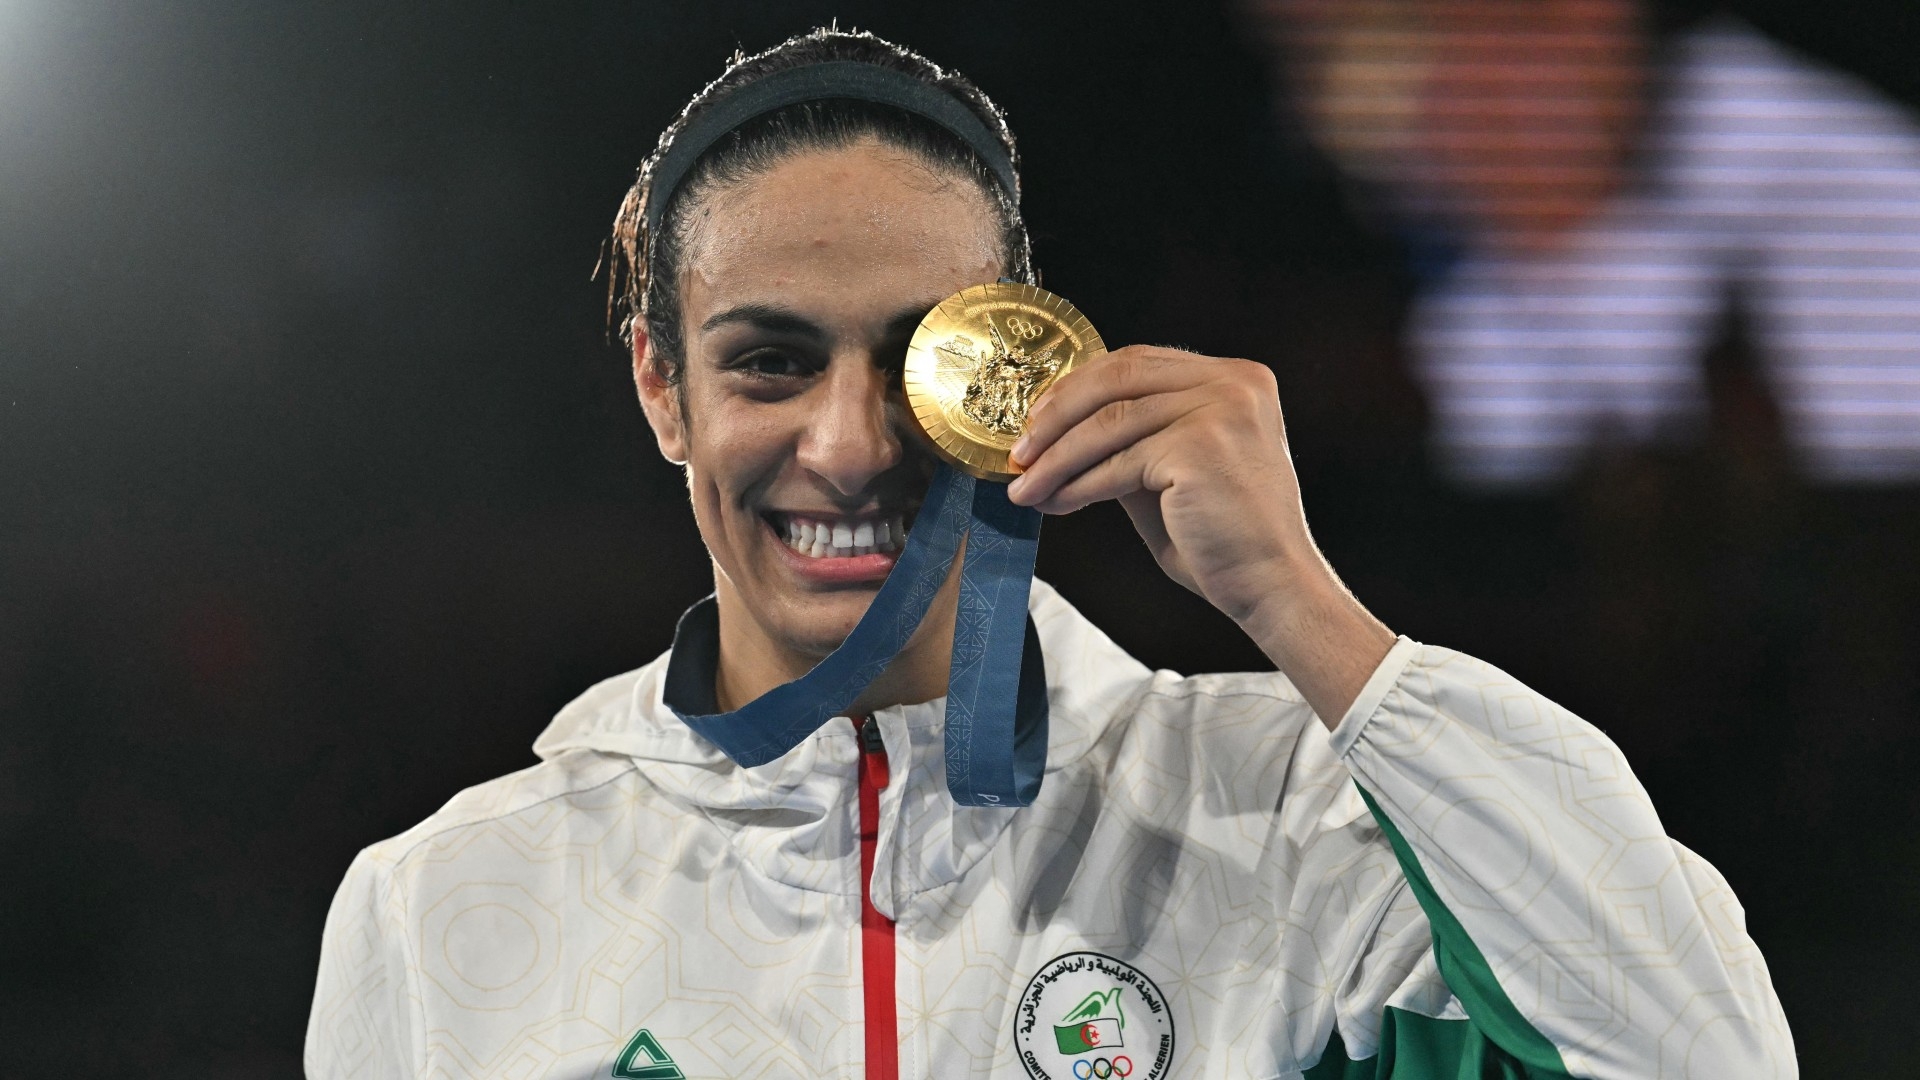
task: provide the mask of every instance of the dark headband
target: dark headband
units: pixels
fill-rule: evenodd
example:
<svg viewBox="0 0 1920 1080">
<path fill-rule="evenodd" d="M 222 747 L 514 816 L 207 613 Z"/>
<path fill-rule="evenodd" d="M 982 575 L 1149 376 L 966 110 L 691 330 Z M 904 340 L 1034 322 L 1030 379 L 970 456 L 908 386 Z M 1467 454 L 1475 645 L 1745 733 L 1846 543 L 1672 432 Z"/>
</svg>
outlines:
<svg viewBox="0 0 1920 1080">
<path fill-rule="evenodd" d="M 839 99 L 865 101 L 891 106 L 931 121 L 960 138 L 990 168 L 1010 198 L 1017 202 L 1018 184 L 1009 150 L 976 114 L 949 92 L 906 73 L 861 61 L 830 61 L 779 71 L 734 90 L 723 91 L 718 99 L 699 112 L 676 136 L 653 170 L 646 215 L 649 236 L 657 235 L 662 215 L 677 187 L 707 148 L 752 119 L 794 104 Z"/>
</svg>

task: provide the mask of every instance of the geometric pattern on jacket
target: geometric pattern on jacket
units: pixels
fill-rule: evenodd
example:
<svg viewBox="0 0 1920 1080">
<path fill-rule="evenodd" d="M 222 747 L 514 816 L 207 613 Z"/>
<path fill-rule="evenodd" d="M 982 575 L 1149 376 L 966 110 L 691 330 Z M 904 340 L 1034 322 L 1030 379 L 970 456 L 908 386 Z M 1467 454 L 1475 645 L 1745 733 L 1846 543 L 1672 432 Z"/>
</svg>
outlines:
<svg viewBox="0 0 1920 1080">
<path fill-rule="evenodd" d="M 1400 639 L 1331 736 L 1279 673 L 1183 676 L 1139 665 L 1040 581 L 1030 600 L 1050 679 L 1051 730 L 1044 787 L 1029 808 L 956 807 L 945 789 L 940 702 L 881 710 L 875 717 L 893 768 L 883 798 L 871 899 L 895 926 L 901 1076 L 1024 1078 L 1012 1033 L 1023 988 L 1050 959 L 1079 950 L 1105 954 L 1144 972 L 1164 994 L 1178 1039 L 1166 1076 L 1223 1078 L 1566 1074 L 1607 1079 L 1797 1076 L 1790 1033 L 1737 899 L 1714 868 L 1669 837 L 1615 745 L 1596 729 L 1491 666 L 1453 651 Z M 329 911 L 305 1055 L 310 1077 L 606 1077 L 641 1028 L 691 1077 L 864 1077 L 855 730 L 839 718 L 769 765 L 740 769 L 679 721 L 661 702 L 666 658 L 599 684 L 562 710 L 536 744 L 540 764 L 464 791 L 419 826 L 360 853 Z"/>
</svg>

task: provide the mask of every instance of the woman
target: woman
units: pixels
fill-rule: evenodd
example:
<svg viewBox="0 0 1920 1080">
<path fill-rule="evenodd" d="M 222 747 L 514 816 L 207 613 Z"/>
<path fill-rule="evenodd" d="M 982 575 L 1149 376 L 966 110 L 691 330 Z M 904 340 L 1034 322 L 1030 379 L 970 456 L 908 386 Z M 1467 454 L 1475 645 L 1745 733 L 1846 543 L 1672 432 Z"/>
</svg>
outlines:
<svg viewBox="0 0 1920 1080">
<path fill-rule="evenodd" d="M 571 703 L 536 744 L 543 764 L 463 793 L 425 823 L 357 858 L 330 914 L 308 1044 L 308 1073 L 317 1076 L 1030 1076 L 1037 1077 L 1555 1075 L 1607 1077 L 1792 1075 L 1792 1042 L 1736 902 L 1714 870 L 1668 838 L 1616 749 L 1596 731 L 1484 663 L 1394 637 L 1341 586 L 1307 535 L 1272 380 L 1260 365 L 1141 347 L 1123 348 L 1062 378 L 1033 409 L 1010 498 L 1053 514 L 1116 497 L 1167 572 L 1236 619 L 1281 672 L 1185 679 L 1144 669 L 1038 582 L 1032 600 L 1052 716 L 1044 787 L 1027 808 L 955 806 L 943 783 L 941 731 L 955 599 L 952 574 L 916 634 L 853 706 L 770 764 L 743 769 L 680 719 L 738 708 L 803 675 L 847 638 L 891 569 L 932 469 L 904 427 L 898 371 L 913 326 L 940 299 L 971 284 L 1031 277 L 1011 134 L 983 94 L 917 55 L 866 35 L 817 31 L 735 64 L 694 100 L 644 168 L 617 221 L 637 388 L 663 454 L 685 468 L 696 518 L 715 565 L 715 595 L 684 618 L 669 654 Z"/>
</svg>

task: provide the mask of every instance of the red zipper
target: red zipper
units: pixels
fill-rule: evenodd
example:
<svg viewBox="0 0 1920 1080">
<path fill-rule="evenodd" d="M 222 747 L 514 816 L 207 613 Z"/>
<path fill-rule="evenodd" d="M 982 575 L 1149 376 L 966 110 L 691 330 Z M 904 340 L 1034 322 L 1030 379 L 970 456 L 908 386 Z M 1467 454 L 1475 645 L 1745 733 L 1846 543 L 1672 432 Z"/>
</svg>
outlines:
<svg viewBox="0 0 1920 1080">
<path fill-rule="evenodd" d="M 897 1080 L 899 1075 L 897 1019 L 895 995 L 895 923 L 876 910 L 870 896 L 880 817 L 879 799 L 889 780 L 888 761 L 878 726 L 869 716 L 854 717 L 861 749 L 858 788 L 861 863 L 861 929 L 867 1080 Z"/>
</svg>

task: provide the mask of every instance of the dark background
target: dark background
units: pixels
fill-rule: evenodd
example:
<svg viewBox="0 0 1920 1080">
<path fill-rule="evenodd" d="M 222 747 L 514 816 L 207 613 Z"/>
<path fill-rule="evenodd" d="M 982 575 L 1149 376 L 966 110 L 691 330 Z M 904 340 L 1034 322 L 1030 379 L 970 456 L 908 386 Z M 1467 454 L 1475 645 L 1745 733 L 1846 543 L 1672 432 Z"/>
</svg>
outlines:
<svg viewBox="0 0 1920 1080">
<path fill-rule="evenodd" d="M 1794 480 L 1737 318 L 1712 356 L 1717 416 L 1705 444 L 1685 451 L 1604 453 L 1558 495 L 1490 498 L 1450 491 L 1423 460 L 1423 407 L 1396 344 L 1410 283 L 1394 240 L 1363 229 L 1327 172 L 1273 121 L 1264 70 L 1221 10 L 1107 0 L 940 5 L 686 2 L 599 5 L 178 3 L 169 5 L 0 0 L 0 875 L 0 1073 L 48 1077 L 111 1068 L 157 1077 L 296 1076 L 323 913 L 354 850 L 415 823 L 460 788 L 532 763 L 528 745 L 554 710 L 593 681 L 650 660 L 709 579 L 676 474 L 654 454 L 591 272 L 616 203 L 662 126 L 737 44 L 754 50 L 830 17 L 905 41 L 970 74 L 1007 107 L 1027 155 L 1028 211 L 1046 284 L 1076 300 L 1111 342 L 1156 341 L 1265 360 L 1277 370 L 1315 533 L 1351 585 L 1396 630 L 1495 661 L 1603 727 L 1625 747 L 1675 835 L 1726 872 L 1769 959 L 1809 1076 L 1911 1076 L 1920 1070 L 1920 1032 L 1897 993 L 1920 963 L 1920 799 L 1909 779 L 1920 756 L 1920 492 L 1812 490 Z M 1228 623 L 1160 577 L 1116 510 L 1051 521 L 1040 572 L 1144 660 L 1189 671 L 1264 664 Z M 1920 18 L 1911 2 L 1821 6 L 1752 2 L 1738 11 L 1910 104 L 1920 101 Z"/>
</svg>

